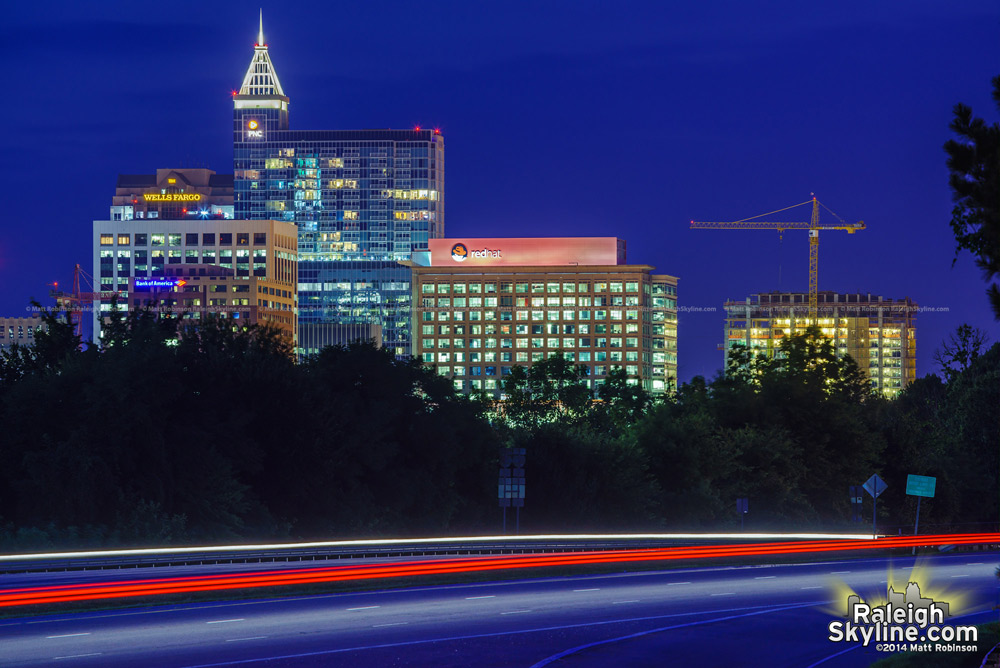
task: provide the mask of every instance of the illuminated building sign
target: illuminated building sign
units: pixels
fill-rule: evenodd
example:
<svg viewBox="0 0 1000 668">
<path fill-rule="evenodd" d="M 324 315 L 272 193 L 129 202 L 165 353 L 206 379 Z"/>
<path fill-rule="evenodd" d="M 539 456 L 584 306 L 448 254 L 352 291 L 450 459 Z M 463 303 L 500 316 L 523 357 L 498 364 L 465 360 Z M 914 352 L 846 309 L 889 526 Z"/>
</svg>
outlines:
<svg viewBox="0 0 1000 668">
<path fill-rule="evenodd" d="M 136 289 L 170 289 L 186 285 L 187 281 L 177 278 L 152 278 L 148 279 L 140 278 L 134 279 L 133 287 Z"/>
<path fill-rule="evenodd" d="M 580 237 L 560 238 L 433 239 L 429 240 L 430 266 L 453 266 L 457 263 L 480 266 L 564 266 L 568 265 L 591 266 L 603 266 L 625 264 L 625 242 L 613 237 L 588 238 Z"/>
<path fill-rule="evenodd" d="M 197 202 L 202 199 L 202 195 L 195 193 L 147 193 L 142 196 L 145 202 Z"/>
<path fill-rule="evenodd" d="M 252 119 L 247 122 L 247 138 L 263 138 L 263 132 L 260 128 L 258 121 Z"/>
</svg>

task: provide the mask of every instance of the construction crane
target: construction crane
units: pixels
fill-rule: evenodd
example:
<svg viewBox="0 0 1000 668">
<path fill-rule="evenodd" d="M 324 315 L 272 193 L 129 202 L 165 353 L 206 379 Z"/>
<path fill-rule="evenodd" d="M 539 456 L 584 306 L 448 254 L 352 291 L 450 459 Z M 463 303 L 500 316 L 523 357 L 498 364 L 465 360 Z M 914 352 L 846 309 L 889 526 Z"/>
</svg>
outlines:
<svg viewBox="0 0 1000 668">
<path fill-rule="evenodd" d="M 811 200 L 770 212 L 732 222 L 710 222 L 690 221 L 691 229 L 775 230 L 781 235 L 787 230 L 807 230 L 809 234 L 809 316 L 814 323 L 817 317 L 818 309 L 818 258 L 819 232 L 825 230 L 837 230 L 846 231 L 850 234 L 866 229 L 865 222 L 848 223 L 819 202 L 815 196 Z M 756 219 L 812 203 L 812 214 L 809 222 L 777 222 L 761 221 Z M 820 205 L 837 219 L 840 223 L 828 224 L 821 223 L 819 217 Z"/>
<path fill-rule="evenodd" d="M 82 292 L 80 287 L 81 275 L 92 286 L 92 278 L 82 269 L 80 265 L 76 264 L 74 270 L 72 293 L 68 293 L 54 289 L 50 291 L 50 295 L 55 301 L 58 309 L 65 311 L 74 327 L 74 331 L 77 336 L 82 336 L 83 313 L 85 304 L 89 304 L 93 309 L 95 303 L 103 299 L 109 299 L 115 296 L 124 297 L 124 293 L 110 291 L 100 292 Z M 58 288 L 58 282 L 51 284 L 54 288 Z"/>
</svg>

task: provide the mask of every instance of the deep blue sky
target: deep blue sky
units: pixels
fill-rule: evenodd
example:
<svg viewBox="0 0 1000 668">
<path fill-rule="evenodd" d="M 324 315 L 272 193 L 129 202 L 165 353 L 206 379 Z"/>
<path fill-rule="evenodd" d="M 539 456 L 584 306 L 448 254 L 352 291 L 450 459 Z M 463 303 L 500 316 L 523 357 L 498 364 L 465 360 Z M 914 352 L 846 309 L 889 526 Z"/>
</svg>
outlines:
<svg viewBox="0 0 1000 668">
<path fill-rule="evenodd" d="M 459 2 L 273 3 L 263 5 L 265 36 L 291 106 L 292 129 L 440 127 L 446 139 L 446 232 L 448 236 L 620 236 L 628 240 L 629 259 L 680 277 L 680 305 L 719 310 L 680 314 L 680 380 L 716 373 L 721 365 L 722 301 L 776 288 L 788 290 L 807 290 L 807 235 L 754 232 L 690 231 L 688 220 L 735 220 L 817 197 L 848 221 L 865 220 L 869 228 L 860 234 L 826 233 L 820 248 L 820 289 L 912 297 L 921 305 L 947 310 L 918 315 L 918 375 L 933 371 L 932 351 L 962 321 L 982 327 L 1000 339 L 983 294 L 985 286 L 967 253 L 952 269 L 951 205 L 943 148 L 954 102 L 969 103 L 980 117 L 998 118 L 989 94 L 991 77 L 1000 74 L 1000 6 L 995 2 L 840 2 L 817 8 L 808 3 L 688 2 Z M 151 173 L 156 167 L 201 166 L 232 172 L 230 91 L 238 87 L 252 54 L 259 6 L 232 2 L 110 3 L 19 3 L 7 8 L 0 38 L 6 93 L 2 173 L 6 201 L 0 245 L 0 314 L 21 314 L 31 296 L 45 297 L 51 280 L 67 283 L 77 261 L 89 270 L 91 220 L 106 218 L 118 173 Z"/>
</svg>

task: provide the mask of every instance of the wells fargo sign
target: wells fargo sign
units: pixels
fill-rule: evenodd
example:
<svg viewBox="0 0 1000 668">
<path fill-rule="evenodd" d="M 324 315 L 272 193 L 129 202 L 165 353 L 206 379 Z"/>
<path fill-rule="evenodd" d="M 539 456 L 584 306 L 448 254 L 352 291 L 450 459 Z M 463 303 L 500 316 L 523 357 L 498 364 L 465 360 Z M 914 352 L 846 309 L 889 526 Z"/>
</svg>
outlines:
<svg viewBox="0 0 1000 668">
<path fill-rule="evenodd" d="M 146 202 L 199 202 L 203 195 L 195 193 L 168 193 L 164 194 L 158 193 L 147 193 L 142 196 Z"/>
</svg>

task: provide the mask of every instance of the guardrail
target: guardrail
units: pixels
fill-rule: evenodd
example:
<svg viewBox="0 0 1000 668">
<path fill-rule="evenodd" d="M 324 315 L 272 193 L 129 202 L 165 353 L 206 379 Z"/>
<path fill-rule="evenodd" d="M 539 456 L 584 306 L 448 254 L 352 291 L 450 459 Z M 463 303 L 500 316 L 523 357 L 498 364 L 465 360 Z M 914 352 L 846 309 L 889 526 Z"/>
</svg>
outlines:
<svg viewBox="0 0 1000 668">
<path fill-rule="evenodd" d="M 457 556 L 523 554 L 542 552 L 571 552 L 676 547 L 717 542 L 815 540 L 872 541 L 871 534 L 771 534 L 751 533 L 717 534 L 679 533 L 675 534 L 588 534 L 461 537 L 353 540 L 301 543 L 157 548 L 0 555 L 0 574 L 207 565 L 231 563 L 260 563 L 409 557 L 418 556 Z"/>
</svg>

